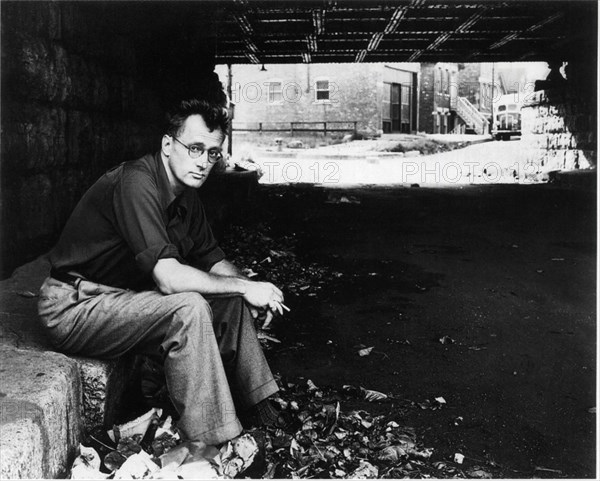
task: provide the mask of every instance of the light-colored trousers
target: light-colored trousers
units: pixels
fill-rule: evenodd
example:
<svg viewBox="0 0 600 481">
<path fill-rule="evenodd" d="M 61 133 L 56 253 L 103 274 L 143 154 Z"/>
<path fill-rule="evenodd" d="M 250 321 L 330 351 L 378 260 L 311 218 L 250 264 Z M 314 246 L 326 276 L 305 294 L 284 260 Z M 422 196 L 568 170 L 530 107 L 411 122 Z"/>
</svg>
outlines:
<svg viewBox="0 0 600 481">
<path fill-rule="evenodd" d="M 222 443 L 240 434 L 242 428 L 237 416 L 235 406 L 245 410 L 275 393 L 278 389 L 258 341 L 249 309 L 241 297 L 219 297 L 207 299 L 200 294 L 191 292 L 164 295 L 157 291 L 138 292 L 116 288 L 79 279 L 74 286 L 49 277 L 41 287 L 38 308 L 40 319 L 55 347 L 62 352 L 104 359 L 112 359 L 131 353 L 143 354 L 160 358 L 164 365 L 167 387 L 172 401 L 180 416 L 178 425 L 189 439 L 202 441 L 213 445 Z"/>
</svg>

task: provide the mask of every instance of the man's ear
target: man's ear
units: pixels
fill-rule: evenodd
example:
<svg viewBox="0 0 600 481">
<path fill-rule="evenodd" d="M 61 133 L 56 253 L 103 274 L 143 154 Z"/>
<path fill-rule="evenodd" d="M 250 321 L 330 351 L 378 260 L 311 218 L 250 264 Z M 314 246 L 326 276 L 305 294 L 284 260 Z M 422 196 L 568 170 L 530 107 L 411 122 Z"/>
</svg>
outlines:
<svg viewBox="0 0 600 481">
<path fill-rule="evenodd" d="M 173 147 L 173 141 L 172 137 L 166 134 L 162 136 L 161 146 L 161 150 L 163 154 L 165 157 L 169 157 L 171 155 L 171 151 Z"/>
</svg>

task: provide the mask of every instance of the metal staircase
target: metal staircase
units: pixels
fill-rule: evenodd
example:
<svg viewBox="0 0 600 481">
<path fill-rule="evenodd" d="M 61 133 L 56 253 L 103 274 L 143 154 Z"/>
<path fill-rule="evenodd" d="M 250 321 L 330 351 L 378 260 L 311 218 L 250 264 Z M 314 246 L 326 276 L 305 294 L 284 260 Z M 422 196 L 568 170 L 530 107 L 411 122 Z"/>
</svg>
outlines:
<svg viewBox="0 0 600 481">
<path fill-rule="evenodd" d="M 489 132 L 489 122 L 482 113 L 477 110 L 466 97 L 458 97 L 456 104 L 456 112 L 469 128 L 474 130 L 476 134 L 482 135 Z"/>
</svg>

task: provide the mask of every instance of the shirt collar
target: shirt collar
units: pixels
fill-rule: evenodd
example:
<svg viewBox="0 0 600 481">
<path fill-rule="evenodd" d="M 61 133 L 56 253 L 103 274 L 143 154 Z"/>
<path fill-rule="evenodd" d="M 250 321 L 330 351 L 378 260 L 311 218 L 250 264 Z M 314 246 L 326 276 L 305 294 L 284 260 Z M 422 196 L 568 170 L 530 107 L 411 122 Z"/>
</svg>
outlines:
<svg viewBox="0 0 600 481">
<path fill-rule="evenodd" d="M 186 188 L 179 196 L 175 196 L 172 191 L 164 164 L 161 156 L 160 151 L 155 154 L 155 160 L 158 176 L 158 186 L 161 203 L 162 208 L 166 211 L 171 213 L 171 216 L 178 215 L 183 218 L 186 214 L 188 210 L 190 191 L 195 195 L 194 189 Z"/>
<path fill-rule="evenodd" d="M 154 159 L 157 172 L 157 183 L 162 207 L 165 211 L 168 207 L 176 198 L 171 189 L 169 181 L 161 155 L 160 151 L 155 154 Z"/>
</svg>

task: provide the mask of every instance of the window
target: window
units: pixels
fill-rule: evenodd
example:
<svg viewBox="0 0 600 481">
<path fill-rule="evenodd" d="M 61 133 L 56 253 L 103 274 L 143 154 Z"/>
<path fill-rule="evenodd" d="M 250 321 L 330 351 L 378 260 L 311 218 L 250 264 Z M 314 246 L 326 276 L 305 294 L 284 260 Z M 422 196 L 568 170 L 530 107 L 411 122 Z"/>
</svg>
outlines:
<svg viewBox="0 0 600 481">
<path fill-rule="evenodd" d="M 445 93 L 449 93 L 450 76 L 449 71 L 448 69 L 447 69 L 443 71 L 443 92 Z"/>
<path fill-rule="evenodd" d="M 315 81 L 315 100 L 318 102 L 328 102 L 330 99 L 330 87 L 328 79 L 319 79 Z"/>
<path fill-rule="evenodd" d="M 443 92 L 443 88 L 442 69 L 438 68 L 434 70 L 434 91 L 438 93 L 442 93 Z"/>
<path fill-rule="evenodd" d="M 275 80 L 268 83 L 268 103 L 282 103 L 282 82 L 278 80 Z"/>
</svg>

